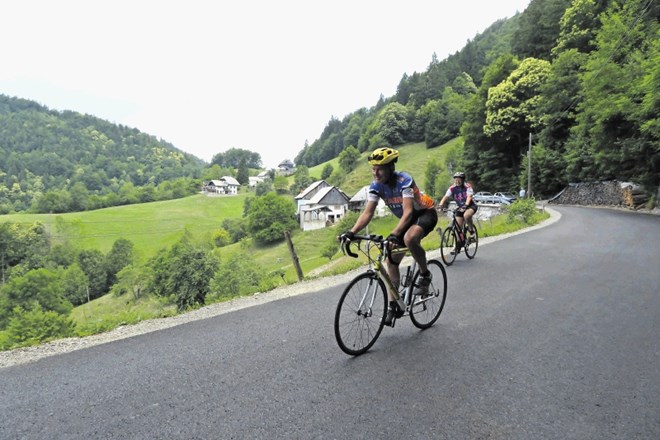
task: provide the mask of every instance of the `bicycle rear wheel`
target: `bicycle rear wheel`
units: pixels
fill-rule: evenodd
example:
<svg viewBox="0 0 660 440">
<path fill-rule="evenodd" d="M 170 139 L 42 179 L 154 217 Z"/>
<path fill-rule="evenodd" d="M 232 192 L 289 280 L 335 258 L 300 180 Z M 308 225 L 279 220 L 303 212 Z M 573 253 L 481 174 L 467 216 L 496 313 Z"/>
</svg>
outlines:
<svg viewBox="0 0 660 440">
<path fill-rule="evenodd" d="M 443 231 L 441 239 L 441 257 L 443 262 L 449 267 L 454 261 L 458 252 L 457 246 L 458 242 L 457 237 L 453 228 L 448 228 Z"/>
<path fill-rule="evenodd" d="M 338 345 L 345 353 L 355 356 L 365 353 L 375 342 L 383 329 L 385 316 L 387 311 L 387 296 L 384 283 L 373 273 L 368 272 L 358 276 L 349 283 L 339 300 L 336 311 L 334 325 L 335 334 Z"/>
<path fill-rule="evenodd" d="M 410 311 L 410 316 L 411 320 L 415 326 L 421 329 L 425 329 L 433 325 L 440 315 L 444 307 L 447 293 L 447 278 L 445 269 L 439 261 L 435 260 L 428 260 L 428 268 L 432 275 L 432 281 L 427 295 L 414 295 L 413 302 Z M 419 275 L 419 271 L 417 271 L 414 278 L 415 283 Z"/>
<path fill-rule="evenodd" d="M 468 229 L 466 233 L 465 251 L 466 255 L 469 259 L 473 259 L 475 257 L 478 247 L 478 233 L 477 229 L 473 225 L 473 231 L 471 234 Z"/>
</svg>

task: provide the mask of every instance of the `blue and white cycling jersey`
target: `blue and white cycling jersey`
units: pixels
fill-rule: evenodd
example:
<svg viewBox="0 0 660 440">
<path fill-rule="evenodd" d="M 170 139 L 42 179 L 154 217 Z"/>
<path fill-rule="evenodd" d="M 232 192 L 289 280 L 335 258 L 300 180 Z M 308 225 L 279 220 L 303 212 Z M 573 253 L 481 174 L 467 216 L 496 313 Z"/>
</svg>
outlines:
<svg viewBox="0 0 660 440">
<path fill-rule="evenodd" d="M 421 191 L 415 183 L 413 178 L 407 172 L 394 172 L 395 185 L 391 186 L 379 183 L 374 180 L 369 187 L 367 200 L 376 202 L 380 199 L 383 199 L 385 203 L 391 211 L 396 217 L 401 218 L 403 214 L 403 198 L 413 198 L 414 211 L 419 211 L 432 208 L 435 206 L 432 198 Z"/>
</svg>

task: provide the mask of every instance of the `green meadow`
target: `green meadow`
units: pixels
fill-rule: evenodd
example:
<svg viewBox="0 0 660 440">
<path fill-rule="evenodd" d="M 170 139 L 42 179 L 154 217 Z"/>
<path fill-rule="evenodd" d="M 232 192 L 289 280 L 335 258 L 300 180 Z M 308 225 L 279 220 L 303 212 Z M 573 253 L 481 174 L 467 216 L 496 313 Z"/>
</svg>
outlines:
<svg viewBox="0 0 660 440">
<path fill-rule="evenodd" d="M 159 249 L 169 247 L 183 236 L 186 230 L 201 239 L 208 236 L 209 241 L 213 231 L 219 228 L 225 218 L 242 217 L 244 199 L 250 194 L 240 194 L 236 196 L 207 196 L 200 194 L 180 199 L 123 206 L 91 211 L 61 214 L 21 214 L 0 216 L 0 221 L 19 223 L 29 223 L 40 222 L 44 224 L 51 235 L 52 244 L 67 241 L 79 249 L 97 249 L 106 254 L 117 239 L 124 238 L 132 241 L 140 259 L 144 260 L 154 255 Z"/>
</svg>

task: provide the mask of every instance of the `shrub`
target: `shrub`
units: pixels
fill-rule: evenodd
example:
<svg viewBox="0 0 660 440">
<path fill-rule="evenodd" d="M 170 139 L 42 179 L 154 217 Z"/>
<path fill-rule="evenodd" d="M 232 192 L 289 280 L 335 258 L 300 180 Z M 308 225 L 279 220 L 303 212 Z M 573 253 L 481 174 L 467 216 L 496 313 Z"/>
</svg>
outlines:
<svg viewBox="0 0 660 440">
<path fill-rule="evenodd" d="M 325 246 L 321 251 L 321 255 L 324 257 L 328 258 L 329 261 L 331 261 L 333 257 L 337 254 L 339 250 L 339 246 L 337 241 L 333 239 L 333 241 Z"/>
<path fill-rule="evenodd" d="M 506 208 L 507 214 L 507 220 L 510 224 L 516 221 L 521 221 L 526 224 L 532 224 L 534 217 L 537 213 L 535 199 L 531 198 L 525 199 L 518 199 L 512 204 Z"/>
<path fill-rule="evenodd" d="M 212 240 L 216 247 L 222 247 L 227 245 L 231 243 L 231 237 L 228 231 L 222 228 L 217 228 L 213 233 Z"/>
<path fill-rule="evenodd" d="M 258 267 L 246 254 L 237 254 L 228 258 L 225 262 L 221 263 L 212 283 L 212 290 L 217 298 L 236 296 L 254 292 L 258 290 L 261 281 L 261 277 L 258 271 Z"/>
<path fill-rule="evenodd" d="M 4 350 L 15 347 L 35 345 L 45 341 L 60 338 L 70 337 L 75 335 L 75 324 L 72 320 L 65 316 L 53 311 L 44 311 L 38 304 L 31 309 L 25 310 L 20 307 L 13 308 L 13 312 L 6 329 L 0 339 L 0 348 Z"/>
</svg>

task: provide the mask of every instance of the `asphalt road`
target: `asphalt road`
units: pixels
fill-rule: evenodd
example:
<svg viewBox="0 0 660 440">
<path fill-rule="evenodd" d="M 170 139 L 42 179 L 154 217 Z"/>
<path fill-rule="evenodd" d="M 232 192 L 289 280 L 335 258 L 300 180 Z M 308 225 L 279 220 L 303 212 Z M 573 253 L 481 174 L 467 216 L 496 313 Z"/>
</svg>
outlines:
<svg viewBox="0 0 660 440">
<path fill-rule="evenodd" d="M 336 345 L 333 332 L 334 310 L 342 285 L 127 339 L 19 365 L 0 369 L 0 439 L 525 439 L 660 439 L 660 217 L 612 210 L 560 207 L 562 218 L 554 224 L 481 247 L 474 261 L 460 255 L 448 271 L 449 291 L 446 307 L 437 324 L 420 332 L 405 318 L 394 329 L 386 328 L 374 347 L 365 355 L 355 358 L 345 355 Z"/>
</svg>

